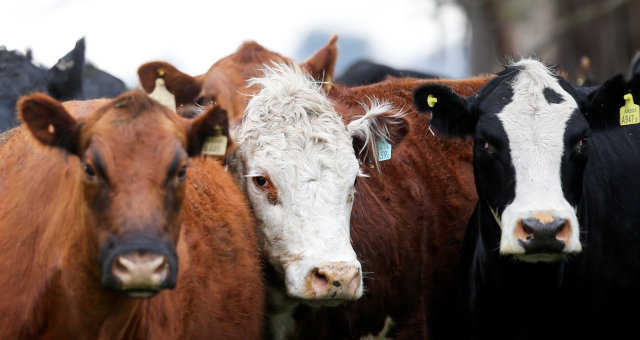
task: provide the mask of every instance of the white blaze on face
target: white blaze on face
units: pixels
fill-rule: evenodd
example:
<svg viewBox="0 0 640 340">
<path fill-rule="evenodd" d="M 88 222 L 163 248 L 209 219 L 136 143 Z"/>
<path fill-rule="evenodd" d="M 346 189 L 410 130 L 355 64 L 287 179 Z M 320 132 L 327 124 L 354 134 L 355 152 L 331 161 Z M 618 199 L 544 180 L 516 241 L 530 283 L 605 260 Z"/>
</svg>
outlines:
<svg viewBox="0 0 640 340">
<path fill-rule="evenodd" d="M 502 123 L 507 135 L 510 148 L 512 162 L 516 176 L 514 201 L 507 206 L 502 214 L 502 233 L 499 251 L 504 254 L 524 254 L 525 250 L 519 243 L 515 231 L 519 220 L 533 217 L 540 214 L 549 214 L 556 218 L 565 218 L 570 225 L 571 231 L 563 252 L 579 252 L 581 248 L 579 237 L 579 228 L 575 210 L 564 197 L 561 181 L 561 160 L 564 150 L 564 135 L 567 122 L 578 107 L 573 97 L 564 90 L 543 64 L 533 60 L 524 60 L 514 64 L 523 68 L 515 78 L 512 86 L 514 99 L 497 115 Z M 562 103 L 549 104 L 542 93 L 545 88 L 550 88 L 563 97 Z"/>
<path fill-rule="evenodd" d="M 243 184 L 256 218 L 263 249 L 270 263 L 284 278 L 288 295 L 300 298 L 333 298 L 329 296 L 318 297 L 312 286 L 313 276 L 325 277 L 336 297 L 346 296 L 340 290 L 349 290 L 349 282 L 335 283 L 331 273 L 322 265 L 339 263 L 357 272 L 352 288 L 358 283 L 353 299 L 362 295 L 361 268 L 350 241 L 350 217 L 353 201 L 355 179 L 359 173 L 359 164 L 354 152 L 351 137 L 341 119 L 315 83 L 296 66 L 277 66 L 272 69 L 267 69 L 265 77 L 252 80 L 251 85 L 258 84 L 263 88 L 248 104 L 239 134 L 237 153 L 241 155 L 243 166 Z M 268 184 L 262 185 L 264 177 Z"/>
</svg>

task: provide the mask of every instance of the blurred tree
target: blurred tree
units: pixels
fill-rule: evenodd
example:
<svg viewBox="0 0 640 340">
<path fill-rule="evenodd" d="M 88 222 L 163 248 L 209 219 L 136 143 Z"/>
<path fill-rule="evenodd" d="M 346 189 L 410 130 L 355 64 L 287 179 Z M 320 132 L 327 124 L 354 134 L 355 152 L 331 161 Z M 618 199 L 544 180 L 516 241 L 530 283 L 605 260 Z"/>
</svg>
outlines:
<svg viewBox="0 0 640 340">
<path fill-rule="evenodd" d="M 500 64 L 510 57 L 537 55 L 548 64 L 555 64 L 569 75 L 569 80 L 579 84 L 589 70 L 580 69 L 589 64 L 591 75 L 597 81 L 601 81 L 617 73 L 627 74 L 631 59 L 636 50 L 640 48 L 640 22 L 637 18 L 640 13 L 640 1 L 634 0 L 436 0 L 440 3 L 455 1 L 465 9 L 471 26 L 471 69 L 474 74 L 492 72 L 500 69 Z M 580 60 L 585 56 L 589 58 L 590 63 Z"/>
</svg>

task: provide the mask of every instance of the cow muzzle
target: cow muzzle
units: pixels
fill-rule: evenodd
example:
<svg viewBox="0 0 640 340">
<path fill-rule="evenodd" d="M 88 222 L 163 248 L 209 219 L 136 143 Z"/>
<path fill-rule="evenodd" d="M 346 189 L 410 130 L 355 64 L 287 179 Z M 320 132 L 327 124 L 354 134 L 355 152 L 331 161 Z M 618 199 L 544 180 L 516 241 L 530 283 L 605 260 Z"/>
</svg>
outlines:
<svg viewBox="0 0 640 340">
<path fill-rule="evenodd" d="M 130 297 L 137 298 L 150 298 L 163 289 L 175 289 L 177 277 L 177 257 L 174 251 L 170 251 L 163 246 L 139 247 L 127 245 L 118 249 L 112 250 L 103 262 L 102 284 L 106 288 L 118 290 Z"/>
<path fill-rule="evenodd" d="M 519 244 L 524 248 L 525 254 L 540 253 L 548 253 L 553 254 L 562 252 L 568 243 L 571 236 L 571 222 L 563 218 L 557 218 L 549 214 L 538 214 L 531 218 L 526 218 L 518 220 L 516 227 L 514 232 Z"/>
<path fill-rule="evenodd" d="M 308 294 L 312 300 L 325 300 L 330 304 L 338 304 L 345 300 L 354 300 L 359 298 L 362 294 L 361 286 L 362 282 L 361 270 L 359 266 L 342 262 L 332 262 L 322 264 L 312 269 L 307 275 L 305 280 Z"/>
</svg>

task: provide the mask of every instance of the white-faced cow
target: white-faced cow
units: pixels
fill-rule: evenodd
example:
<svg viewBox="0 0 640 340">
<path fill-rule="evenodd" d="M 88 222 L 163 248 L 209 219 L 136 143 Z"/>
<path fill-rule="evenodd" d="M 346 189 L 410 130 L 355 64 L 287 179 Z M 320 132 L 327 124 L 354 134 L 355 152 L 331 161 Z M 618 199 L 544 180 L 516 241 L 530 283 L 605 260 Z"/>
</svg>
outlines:
<svg viewBox="0 0 640 340">
<path fill-rule="evenodd" d="M 470 337 L 500 339 L 585 338 L 614 326 L 613 333 L 630 328 L 622 323 L 626 312 L 610 308 L 604 313 L 600 308 L 624 305 L 605 301 L 612 295 L 594 288 L 622 288 L 629 298 L 637 302 L 639 294 L 621 282 L 612 284 L 598 274 L 603 271 L 624 280 L 640 283 L 638 269 L 639 259 L 619 256 L 618 243 L 625 234 L 638 241 L 637 232 L 629 232 L 628 224 L 638 224 L 638 212 L 631 213 L 619 195 L 634 195 L 621 186 L 619 165 L 640 165 L 640 147 L 612 136 L 611 120 L 619 122 L 618 112 L 631 88 L 621 76 L 613 78 L 596 90 L 576 90 L 549 68 L 537 60 L 524 59 L 508 66 L 477 93 L 466 98 L 460 97 L 443 85 L 426 85 L 416 90 L 414 96 L 415 104 L 420 111 L 433 113 L 431 124 L 438 131 L 454 137 L 472 136 L 474 140 L 474 173 L 479 200 L 465 235 L 462 259 L 463 314 L 469 318 Z M 615 272 L 599 266 L 616 258 L 626 264 Z M 626 148 L 630 157 L 623 161 L 616 153 Z M 640 181 L 631 179 L 627 183 L 633 188 L 639 188 Z M 637 245 L 624 250 L 630 255 L 637 254 Z M 609 312 L 621 318 L 616 321 L 605 314 Z M 603 317 L 584 324 L 595 315 Z M 604 297 L 605 303 L 593 302 Z M 619 129 L 614 134 L 627 135 Z M 623 222 L 612 226 L 611 221 Z"/>
<path fill-rule="evenodd" d="M 283 339 L 292 329 L 292 312 L 299 302 L 320 305 L 336 305 L 346 300 L 359 299 L 363 292 L 361 265 L 351 245 L 350 230 L 350 216 L 354 198 L 356 178 L 361 175 L 358 158 L 364 159 L 377 152 L 375 142 L 383 138 L 393 144 L 399 142 L 408 130 L 401 113 L 388 104 L 372 98 L 365 115 L 346 126 L 321 90 L 321 85 L 299 67 L 281 64 L 271 68 L 266 68 L 264 77 L 251 80 L 249 86 L 258 85 L 262 90 L 249 100 L 238 134 L 237 149 L 227 160 L 237 181 L 252 205 L 263 250 L 275 277 L 269 288 L 271 304 L 281 310 L 270 315 L 270 327 L 274 337 Z"/>
</svg>

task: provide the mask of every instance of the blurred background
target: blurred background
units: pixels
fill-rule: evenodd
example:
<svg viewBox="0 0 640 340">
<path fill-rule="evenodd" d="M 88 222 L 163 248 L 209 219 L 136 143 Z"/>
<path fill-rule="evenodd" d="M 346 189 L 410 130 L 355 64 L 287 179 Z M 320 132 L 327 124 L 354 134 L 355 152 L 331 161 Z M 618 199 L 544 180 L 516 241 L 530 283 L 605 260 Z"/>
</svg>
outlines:
<svg viewBox="0 0 640 340">
<path fill-rule="evenodd" d="M 85 37 L 87 61 L 121 79 L 131 88 L 138 85 L 136 70 L 140 64 L 153 60 L 166 60 L 185 72 L 193 75 L 202 74 L 217 60 L 233 52 L 243 41 L 254 40 L 271 50 L 302 61 L 326 43 L 332 34 L 338 34 L 339 57 L 336 72 L 338 76 L 357 59 L 366 59 L 394 67 L 425 72 L 445 77 L 457 78 L 497 71 L 508 58 L 536 54 L 549 64 L 558 65 L 575 84 L 586 75 L 580 68 L 582 56 L 590 59 L 590 77 L 597 82 L 619 72 L 627 73 L 632 56 L 640 47 L 640 0 L 634 0 L 350 0 L 326 0 L 313 2 L 293 0 L 249 1 L 210 1 L 188 0 L 175 1 L 95 0 L 31 0 L 27 1 L 3 1 L 0 5 L 0 43 L 5 49 L 29 52 L 35 64 L 49 68 L 73 48 L 78 39 Z"/>
</svg>

